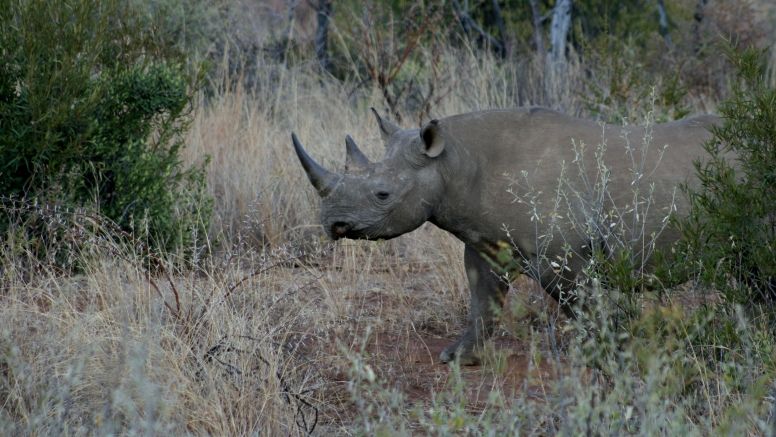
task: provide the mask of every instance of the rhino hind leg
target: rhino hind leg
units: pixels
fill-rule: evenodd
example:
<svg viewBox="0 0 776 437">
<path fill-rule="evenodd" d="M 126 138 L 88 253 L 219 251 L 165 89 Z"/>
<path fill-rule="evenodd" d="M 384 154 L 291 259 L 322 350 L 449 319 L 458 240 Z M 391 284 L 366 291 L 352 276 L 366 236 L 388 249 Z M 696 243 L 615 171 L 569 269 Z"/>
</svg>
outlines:
<svg viewBox="0 0 776 437">
<path fill-rule="evenodd" d="M 492 272 L 490 266 L 477 251 L 466 245 L 464 253 L 464 263 L 469 284 L 471 297 L 469 314 L 467 320 L 467 327 L 465 333 L 453 344 L 444 349 L 440 356 L 440 361 L 444 363 L 456 361 L 461 365 L 480 365 L 480 353 L 485 340 L 492 335 L 495 324 L 495 315 L 493 309 L 494 301 L 498 307 L 502 305 L 508 286 L 497 275 Z"/>
</svg>

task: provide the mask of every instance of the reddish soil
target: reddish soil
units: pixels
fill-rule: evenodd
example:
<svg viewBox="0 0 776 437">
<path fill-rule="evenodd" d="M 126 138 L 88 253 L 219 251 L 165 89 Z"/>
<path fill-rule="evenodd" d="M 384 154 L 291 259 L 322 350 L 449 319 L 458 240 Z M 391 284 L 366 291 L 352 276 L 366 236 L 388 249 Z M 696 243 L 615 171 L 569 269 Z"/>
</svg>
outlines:
<svg viewBox="0 0 776 437">
<path fill-rule="evenodd" d="M 439 363 L 439 356 L 443 349 L 454 342 L 456 338 L 442 338 L 423 333 L 410 332 L 400 335 L 388 333 L 379 333 L 370 339 L 368 351 L 380 365 L 378 370 L 384 373 L 381 377 L 396 384 L 400 385 L 411 401 L 429 402 L 434 394 L 442 391 L 452 374 L 452 367 L 446 364 Z M 551 360 L 540 360 L 539 366 L 530 355 L 529 347 L 526 342 L 512 338 L 503 337 L 492 341 L 492 345 L 499 354 L 489 354 L 494 356 L 501 355 L 501 361 L 497 364 L 494 359 L 481 366 L 461 367 L 461 374 L 467 393 L 466 397 L 474 403 L 486 403 L 493 387 L 498 387 L 505 395 L 512 396 L 527 389 L 530 394 L 541 396 L 547 384 L 557 370 Z"/>
<path fill-rule="evenodd" d="M 370 336 L 366 350 L 369 354 L 368 363 L 378 375 L 380 379 L 400 388 L 407 396 L 410 402 L 430 402 L 435 394 L 445 391 L 449 392 L 456 382 L 449 380 L 453 375 L 453 367 L 439 362 L 439 357 L 444 348 L 454 343 L 458 336 L 462 334 L 462 325 L 450 332 L 451 326 L 441 327 L 432 322 L 429 326 L 417 326 L 405 325 L 401 331 L 379 332 Z M 544 354 L 538 361 L 532 356 L 530 340 L 522 340 L 498 330 L 497 336 L 487 343 L 484 363 L 480 366 L 461 367 L 461 374 L 470 408 L 482 407 L 487 402 L 492 389 L 497 388 L 508 397 L 525 393 L 542 398 L 549 383 L 558 377 L 557 361 Z M 520 292 L 507 294 L 506 313 L 514 299 L 520 299 L 528 310 L 517 318 L 508 316 L 504 326 L 520 326 L 524 333 L 532 327 L 535 332 L 545 331 L 547 325 L 539 321 L 538 314 L 558 313 L 557 305 L 529 279 L 522 277 L 512 285 Z M 422 286 L 399 299 L 387 293 L 375 292 L 359 296 L 358 306 L 362 314 L 387 314 L 402 306 L 429 306 L 428 296 L 429 290 Z M 346 380 L 346 370 L 342 369 L 336 379 Z M 538 345 L 537 349 L 546 354 L 548 349 L 547 345 Z"/>
</svg>

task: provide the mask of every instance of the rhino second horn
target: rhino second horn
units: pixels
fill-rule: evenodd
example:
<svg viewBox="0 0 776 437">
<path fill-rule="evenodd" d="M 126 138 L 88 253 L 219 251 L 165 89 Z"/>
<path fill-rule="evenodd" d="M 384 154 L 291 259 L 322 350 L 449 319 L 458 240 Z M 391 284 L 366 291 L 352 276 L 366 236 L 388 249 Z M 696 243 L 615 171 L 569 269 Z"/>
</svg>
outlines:
<svg viewBox="0 0 776 437">
<path fill-rule="evenodd" d="M 326 169 L 313 160 L 306 152 L 299 141 L 296 135 L 292 131 L 292 140 L 297 155 L 310 181 L 319 194 L 323 197 L 340 177 L 338 173 L 332 172 Z"/>
<path fill-rule="evenodd" d="M 377 119 L 378 124 L 380 130 L 381 138 L 387 147 L 387 142 L 393 134 L 401 130 L 401 128 L 388 120 L 380 116 L 374 107 L 370 108 Z"/>
<path fill-rule="evenodd" d="M 346 138 L 346 154 L 345 173 L 355 170 L 362 170 L 369 166 L 371 163 L 367 157 L 360 150 L 352 138 L 348 135 Z"/>
</svg>

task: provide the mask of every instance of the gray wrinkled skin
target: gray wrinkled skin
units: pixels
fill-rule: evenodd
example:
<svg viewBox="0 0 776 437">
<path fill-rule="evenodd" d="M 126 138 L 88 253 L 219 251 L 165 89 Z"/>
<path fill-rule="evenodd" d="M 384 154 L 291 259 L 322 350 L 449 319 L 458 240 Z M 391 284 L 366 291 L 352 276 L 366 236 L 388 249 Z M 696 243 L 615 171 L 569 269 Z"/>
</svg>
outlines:
<svg viewBox="0 0 776 437">
<path fill-rule="evenodd" d="M 346 140 L 346 170 L 344 174 L 330 172 L 311 160 L 293 134 L 294 147 L 310 180 L 322 198 L 321 223 L 331 239 L 389 239 L 412 231 L 428 221 L 451 233 L 465 243 L 464 261 L 471 292 L 471 302 L 467 328 L 462 337 L 444 350 L 440 357 L 442 363 L 458 359 L 461 365 L 479 364 L 478 352 L 486 338 L 491 335 L 495 324 L 491 303 L 501 304 L 508 286 L 494 274 L 482 254 L 493 254 L 506 239 L 505 225 L 522 257 L 534 265 L 547 264 L 539 259 L 535 230 L 526 205 L 515 203 L 504 174 L 519 175 L 523 169 L 532 173 L 541 159 L 534 183 L 547 196 L 542 208 L 550 208 L 563 160 L 569 167 L 575 157 L 571 141 L 586 143 L 585 165 L 592 172 L 595 168 L 594 152 L 605 131 L 607 150 L 605 162 L 612 167 L 609 190 L 620 208 L 633 199 L 630 155 L 625 154 L 623 131 L 627 131 L 633 147 L 638 150 L 645 132 L 643 127 L 602 126 L 595 122 L 572 117 L 546 108 L 527 107 L 467 113 L 432 121 L 420 129 L 403 130 L 375 113 L 386 149 L 385 157 L 378 163 L 370 163 L 349 136 Z M 703 157 L 702 142 L 711 138 L 706 126 L 720 122 L 717 116 L 703 115 L 655 126 L 645 166 L 648 175 L 643 186 L 653 185 L 656 210 L 670 205 L 674 188 L 680 182 L 693 182 L 693 159 Z M 555 275 L 552 268 L 540 269 L 548 274 L 537 279 L 554 299 L 560 300 L 561 294 L 571 290 L 586 263 L 584 253 L 569 260 L 569 269 Z M 645 236 L 659 230 L 665 215 L 657 213 L 647 217 Z M 581 232 L 568 232 L 564 240 L 573 248 L 583 247 L 588 243 Z M 556 238 L 545 251 L 548 259 L 564 255 L 563 239 Z M 658 247 L 680 239 L 679 232 L 667 228 L 658 238 Z M 680 193 L 675 200 L 678 213 L 687 212 L 687 202 Z M 576 166 L 566 174 L 572 184 L 577 177 Z M 668 144 L 659 166 L 649 174 L 659 160 L 659 151 Z M 561 302 L 565 312 L 570 313 L 569 302 Z"/>
</svg>

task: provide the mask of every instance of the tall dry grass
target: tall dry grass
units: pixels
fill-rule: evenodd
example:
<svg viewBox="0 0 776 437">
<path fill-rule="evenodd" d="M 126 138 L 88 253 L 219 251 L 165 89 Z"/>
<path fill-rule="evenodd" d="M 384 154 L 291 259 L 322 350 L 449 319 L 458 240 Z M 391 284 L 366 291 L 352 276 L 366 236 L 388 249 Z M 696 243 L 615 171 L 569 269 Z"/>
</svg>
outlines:
<svg viewBox="0 0 776 437">
<path fill-rule="evenodd" d="M 149 270 L 138 244 L 108 233 L 100 221 L 64 214 L 46 218 L 49 227 L 63 231 L 62 245 L 80 248 L 70 259 L 84 267 L 79 275 L 61 275 L 61 268 L 43 266 L 21 245 L 14 245 L 0 258 L 3 273 L 0 342 L 2 372 L 0 430 L 4 435 L 99 435 L 118 434 L 179 435 L 306 435 L 315 428 L 315 435 L 347 434 L 352 422 L 345 382 L 349 363 L 343 354 L 370 325 L 381 332 L 401 332 L 409 325 L 422 329 L 433 326 L 457 332 L 463 312 L 463 281 L 456 243 L 436 229 L 425 229 L 421 233 L 428 246 L 349 244 L 315 250 L 311 258 L 292 246 L 263 250 L 242 243 L 210 259 L 200 268 L 171 271 L 171 276 Z M 449 275 L 435 275 L 437 269 L 451 271 Z"/>
</svg>

